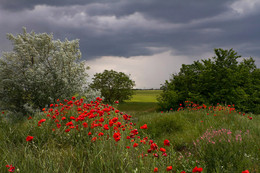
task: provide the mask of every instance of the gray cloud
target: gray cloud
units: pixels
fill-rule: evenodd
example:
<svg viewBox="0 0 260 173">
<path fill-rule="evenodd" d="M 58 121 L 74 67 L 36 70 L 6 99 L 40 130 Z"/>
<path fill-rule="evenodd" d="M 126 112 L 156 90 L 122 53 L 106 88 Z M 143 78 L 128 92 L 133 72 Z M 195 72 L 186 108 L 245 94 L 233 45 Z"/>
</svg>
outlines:
<svg viewBox="0 0 260 173">
<path fill-rule="evenodd" d="M 96 1 L 90 0 L 72 0 L 74 1 L 68 0 L 53 0 L 49 1 L 43 0 L 11 0 L 13 1 L 7 0 L 2 0 L 0 1 L 2 9 L 6 9 L 12 11 L 18 11 L 27 9 L 31 10 L 34 9 L 35 6 L 40 5 L 57 6 L 64 6 L 79 5 L 83 5 L 95 3 L 110 3 L 115 1 L 117 0 L 94 0 Z"/>
<path fill-rule="evenodd" d="M 0 51 L 11 50 L 11 45 L 5 38 L 5 33 L 11 33 L 15 34 L 21 32 L 24 25 L 29 31 L 53 33 L 55 39 L 80 39 L 80 48 L 83 54 L 83 59 L 94 59 L 103 56 L 116 56 L 129 57 L 145 55 L 147 56 L 162 52 L 166 49 L 173 50 L 175 55 L 187 56 L 192 60 L 195 58 L 206 58 L 201 56 L 213 51 L 214 48 L 232 48 L 244 57 L 251 56 L 260 59 L 260 35 L 259 31 L 260 25 L 259 20 L 260 14 L 258 1 L 228 0 L 201 0 L 197 1 L 189 0 L 176 1 L 168 0 L 163 1 L 153 0 L 146 1 L 134 0 L 73 0 L 54 0 L 50 1 L 36 0 L 0 0 Z"/>
</svg>

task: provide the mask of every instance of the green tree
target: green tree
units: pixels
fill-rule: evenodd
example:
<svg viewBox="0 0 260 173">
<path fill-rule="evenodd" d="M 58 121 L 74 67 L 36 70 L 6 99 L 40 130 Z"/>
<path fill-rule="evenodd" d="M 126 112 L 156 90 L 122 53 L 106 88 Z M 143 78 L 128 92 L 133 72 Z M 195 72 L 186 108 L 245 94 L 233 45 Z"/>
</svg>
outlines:
<svg viewBox="0 0 260 173">
<path fill-rule="evenodd" d="M 117 100 L 120 101 L 129 100 L 133 94 L 133 90 L 132 90 L 135 85 L 135 81 L 131 80 L 129 76 L 122 72 L 117 72 L 113 70 L 107 71 L 109 70 L 104 70 L 104 72 L 102 73 L 96 73 L 93 78 L 93 82 L 90 85 L 91 88 L 98 90 L 100 90 L 102 98 L 103 97 L 104 97 L 104 101 L 108 103 L 112 103 Z"/>
<path fill-rule="evenodd" d="M 239 55 L 232 49 L 228 50 L 219 49 L 215 49 L 215 55 L 213 58 L 200 61 L 196 61 L 192 64 L 188 65 L 183 64 L 178 74 L 174 74 L 170 80 L 165 82 L 165 83 L 162 87 L 163 92 L 159 98 L 159 104 L 162 109 L 168 109 L 176 107 L 179 103 L 183 103 L 188 100 L 198 103 L 217 104 L 217 103 L 230 104 L 235 104 L 237 108 L 244 111 L 259 112 L 259 106 L 260 102 L 259 98 L 260 92 L 260 80 L 259 69 L 257 69 L 253 58 L 244 59 L 242 62 L 238 62 Z"/>
<path fill-rule="evenodd" d="M 84 93 L 84 87 L 86 84 L 85 79 L 87 76 L 86 70 L 87 68 L 83 62 L 79 62 L 81 55 L 79 48 L 79 40 L 67 41 L 53 40 L 53 36 L 45 33 L 37 34 L 33 32 L 27 33 L 25 28 L 23 28 L 23 33 L 16 36 L 7 33 L 7 38 L 13 43 L 13 52 L 5 52 L 0 59 L 0 107 L 3 109 L 18 112 L 27 113 L 29 107 L 33 110 L 41 108 L 51 103 L 54 103 L 58 99 L 69 97 L 75 94 L 79 94 Z"/>
</svg>

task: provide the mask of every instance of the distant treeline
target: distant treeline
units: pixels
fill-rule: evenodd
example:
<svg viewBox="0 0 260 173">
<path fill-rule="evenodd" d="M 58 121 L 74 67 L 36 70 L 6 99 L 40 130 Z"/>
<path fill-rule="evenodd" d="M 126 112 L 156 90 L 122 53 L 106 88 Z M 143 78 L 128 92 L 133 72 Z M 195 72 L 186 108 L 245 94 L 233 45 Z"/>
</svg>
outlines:
<svg viewBox="0 0 260 173">
<path fill-rule="evenodd" d="M 233 49 L 227 50 L 219 49 L 215 49 L 216 56 L 211 59 L 208 59 L 197 61 L 190 65 L 185 65 L 183 64 L 178 74 L 172 74 L 171 78 L 164 83 L 161 88 L 163 91 L 159 99 L 159 104 L 162 110 L 168 110 L 171 108 L 176 108 L 180 103 L 182 104 L 187 100 L 199 103 L 214 105 L 218 104 L 218 103 L 226 105 L 234 105 L 238 110 L 246 112 L 252 112 L 258 114 L 260 113 L 260 69 L 256 67 L 255 62 L 252 58 L 244 59 L 240 62 L 238 62 L 238 58 L 240 58 Z"/>
</svg>

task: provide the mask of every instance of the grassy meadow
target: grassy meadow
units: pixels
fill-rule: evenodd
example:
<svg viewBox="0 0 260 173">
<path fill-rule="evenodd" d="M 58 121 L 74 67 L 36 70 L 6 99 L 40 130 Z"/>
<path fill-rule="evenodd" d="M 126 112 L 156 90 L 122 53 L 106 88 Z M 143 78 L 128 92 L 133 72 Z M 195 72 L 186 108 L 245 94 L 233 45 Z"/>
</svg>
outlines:
<svg viewBox="0 0 260 173">
<path fill-rule="evenodd" d="M 1 113 L 0 124 L 0 172 L 43 173 L 62 173 L 66 172 L 71 173 L 105 172 L 112 173 L 159 172 L 188 173 L 194 172 L 221 173 L 260 173 L 260 115 L 245 114 L 235 109 L 232 105 L 224 106 L 197 105 L 191 102 L 187 102 L 178 109 L 167 112 L 156 112 L 156 97 L 160 94 L 161 90 L 136 90 L 132 100 L 126 102 L 112 105 L 103 104 L 101 99 L 85 104 L 83 99 L 72 98 L 72 100 L 58 101 L 34 115 L 27 115 L 23 121 L 11 121 L 6 112 Z"/>
<path fill-rule="evenodd" d="M 132 98 L 132 99 L 118 105 L 118 109 L 124 112 L 126 112 L 132 114 L 142 114 L 146 112 L 155 112 L 157 109 L 157 98 L 160 94 L 163 91 L 161 90 L 134 90 L 134 94 Z"/>
</svg>

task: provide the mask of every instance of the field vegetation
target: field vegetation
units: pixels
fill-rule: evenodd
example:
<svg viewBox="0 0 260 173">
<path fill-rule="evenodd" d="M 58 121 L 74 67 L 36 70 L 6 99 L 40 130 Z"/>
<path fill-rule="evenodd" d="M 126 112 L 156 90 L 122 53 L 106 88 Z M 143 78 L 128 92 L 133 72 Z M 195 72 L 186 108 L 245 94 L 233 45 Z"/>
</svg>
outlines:
<svg viewBox="0 0 260 173">
<path fill-rule="evenodd" d="M 156 103 L 147 101 L 154 100 L 161 91 L 137 91 L 132 102 L 120 103 L 112 105 L 103 104 L 101 98 L 86 104 L 83 99 L 58 100 L 47 108 L 43 108 L 42 112 L 27 117 L 22 121 L 11 121 L 6 112 L 2 112 L 0 124 L 0 147 L 1 161 L 0 172 L 72 172 L 165 172 L 208 172 L 212 173 L 217 172 L 225 173 L 234 172 L 259 172 L 260 147 L 260 121 L 259 116 L 236 111 L 233 105 L 219 105 L 215 106 L 205 105 L 200 105 L 187 101 L 176 110 L 171 110 L 164 112 L 151 111 L 151 107 L 135 112 L 136 107 L 131 103 L 142 103 Z M 122 109 L 129 103 L 127 110 Z M 127 113 L 131 109 L 133 114 Z M 146 94 L 151 99 L 145 98 Z"/>
</svg>

